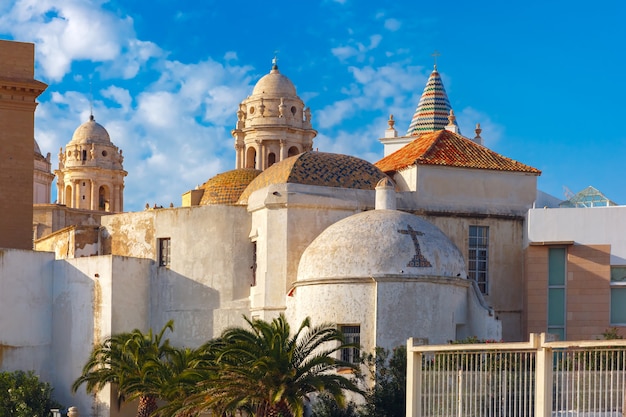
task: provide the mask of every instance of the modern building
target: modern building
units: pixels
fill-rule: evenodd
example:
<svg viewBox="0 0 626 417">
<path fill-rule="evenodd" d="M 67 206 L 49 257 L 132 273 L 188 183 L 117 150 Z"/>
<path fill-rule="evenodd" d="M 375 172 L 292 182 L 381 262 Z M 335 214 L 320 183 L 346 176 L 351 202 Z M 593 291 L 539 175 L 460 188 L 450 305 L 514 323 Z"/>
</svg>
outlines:
<svg viewBox="0 0 626 417">
<path fill-rule="evenodd" d="M 594 187 L 588 187 L 561 204 L 561 208 L 538 208 L 529 210 L 527 226 L 525 233 L 525 286 L 527 319 L 524 327 L 526 332 L 547 332 L 557 334 L 561 340 L 577 340 L 602 338 L 602 334 L 614 326 L 619 334 L 625 337 L 626 315 L 626 240 L 623 235 L 626 225 L 626 206 L 616 206 Z"/>
</svg>

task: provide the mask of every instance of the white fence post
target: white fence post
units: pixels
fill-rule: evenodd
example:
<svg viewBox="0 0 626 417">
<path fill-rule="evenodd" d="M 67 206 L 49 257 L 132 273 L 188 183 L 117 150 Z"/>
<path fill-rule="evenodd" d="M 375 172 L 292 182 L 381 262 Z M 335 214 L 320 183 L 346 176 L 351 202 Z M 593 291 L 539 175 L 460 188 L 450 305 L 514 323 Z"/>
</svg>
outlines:
<svg viewBox="0 0 626 417">
<path fill-rule="evenodd" d="M 422 403 L 422 359 L 423 353 L 414 350 L 413 347 L 425 344 L 425 340 L 410 338 L 407 342 L 407 360 L 406 397 L 406 417 L 421 417 Z"/>
<path fill-rule="evenodd" d="M 546 340 L 546 334 L 542 332 L 539 338 L 537 334 L 531 334 L 531 342 L 536 348 L 536 367 L 535 376 L 536 380 L 535 391 L 535 417 L 551 417 L 552 409 L 552 396 L 553 386 L 552 382 L 553 368 L 553 352 L 552 348 L 545 346 Z"/>
</svg>

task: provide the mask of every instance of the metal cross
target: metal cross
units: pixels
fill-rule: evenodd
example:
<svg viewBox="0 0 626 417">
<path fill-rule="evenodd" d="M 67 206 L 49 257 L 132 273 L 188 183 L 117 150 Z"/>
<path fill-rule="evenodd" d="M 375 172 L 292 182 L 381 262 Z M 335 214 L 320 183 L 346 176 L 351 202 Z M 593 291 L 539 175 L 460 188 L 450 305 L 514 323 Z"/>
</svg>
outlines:
<svg viewBox="0 0 626 417">
<path fill-rule="evenodd" d="M 437 57 L 441 56 L 441 55 L 436 49 L 431 55 L 434 59 L 434 67 L 436 70 L 437 66 Z"/>
</svg>

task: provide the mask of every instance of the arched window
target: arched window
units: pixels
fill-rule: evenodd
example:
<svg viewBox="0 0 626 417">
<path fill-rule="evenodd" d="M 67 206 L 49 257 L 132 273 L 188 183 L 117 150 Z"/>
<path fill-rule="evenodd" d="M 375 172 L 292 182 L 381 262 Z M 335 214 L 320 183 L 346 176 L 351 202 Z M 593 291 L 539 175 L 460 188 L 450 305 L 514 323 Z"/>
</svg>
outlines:
<svg viewBox="0 0 626 417">
<path fill-rule="evenodd" d="M 246 152 L 246 160 L 245 167 L 248 168 L 255 168 L 256 166 L 255 159 L 256 161 L 256 151 L 254 147 L 249 147 Z"/>
<path fill-rule="evenodd" d="M 111 211 L 110 202 L 110 194 L 109 189 L 108 187 L 103 185 L 99 187 L 98 198 L 98 209 L 102 211 Z"/>
<path fill-rule="evenodd" d="M 69 207 L 73 207 L 72 194 L 72 189 L 70 185 L 67 185 L 65 188 L 65 192 L 64 197 L 62 203 Z"/>
<path fill-rule="evenodd" d="M 268 155 L 268 167 L 272 166 L 276 161 L 276 156 L 273 152 Z"/>
<path fill-rule="evenodd" d="M 299 154 L 300 152 L 298 148 L 295 146 L 293 146 L 289 148 L 288 153 L 288 157 L 294 156 Z"/>
</svg>

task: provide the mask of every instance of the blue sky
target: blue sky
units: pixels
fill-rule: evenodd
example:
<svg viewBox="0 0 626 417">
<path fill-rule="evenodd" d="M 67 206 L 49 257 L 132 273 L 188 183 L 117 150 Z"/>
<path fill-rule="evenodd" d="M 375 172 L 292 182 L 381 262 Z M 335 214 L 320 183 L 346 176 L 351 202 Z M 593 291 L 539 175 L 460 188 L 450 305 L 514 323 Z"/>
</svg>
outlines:
<svg viewBox="0 0 626 417">
<path fill-rule="evenodd" d="M 234 168 L 235 158 L 230 130 L 235 126 L 237 104 L 250 94 L 256 81 L 270 70 L 272 57 L 277 50 L 280 71 L 293 81 L 301 98 L 312 110 L 314 127 L 319 133 L 313 145 L 321 151 L 347 153 L 375 162 L 383 156 L 378 138 L 383 136 L 389 114 L 394 114 L 398 131 L 405 133 L 433 64 L 432 51 L 439 50 L 438 67 L 463 134 L 472 137 L 475 123 L 481 123 L 485 145 L 501 154 L 540 169 L 539 188 L 562 199 L 565 187 L 576 193 L 591 184 L 620 204 L 626 204 L 625 174 L 626 136 L 624 129 L 626 69 L 626 1 L 531 1 L 459 1 L 439 2 L 411 0 L 381 1 L 359 0 L 282 1 L 98 0 L 0 0 L 0 38 L 36 43 L 36 78 L 49 84 L 36 111 L 35 136 L 44 154 L 50 151 L 55 169 L 59 147 L 67 145 L 75 128 L 88 119 L 91 100 L 96 120 L 108 129 L 113 142 L 124 151 L 126 171 L 125 210 L 142 210 L 145 203 L 180 206 L 181 194 L 219 173 Z"/>
</svg>

